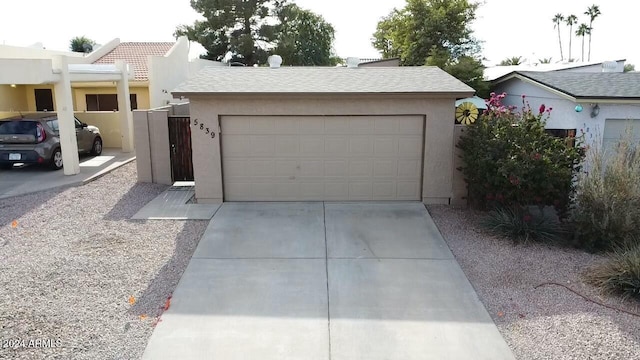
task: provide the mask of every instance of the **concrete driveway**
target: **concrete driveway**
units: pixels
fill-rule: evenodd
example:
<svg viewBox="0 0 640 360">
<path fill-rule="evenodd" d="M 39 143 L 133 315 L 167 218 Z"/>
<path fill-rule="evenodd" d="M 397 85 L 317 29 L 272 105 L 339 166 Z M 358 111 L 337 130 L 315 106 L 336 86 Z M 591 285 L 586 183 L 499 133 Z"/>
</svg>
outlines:
<svg viewBox="0 0 640 360">
<path fill-rule="evenodd" d="M 69 176 L 64 175 L 63 170 L 58 170 L 54 171 L 42 166 L 32 165 L 16 166 L 9 170 L 0 170 L 0 199 L 59 187 L 79 185 L 83 184 L 131 161 L 135 159 L 135 153 L 124 153 L 119 149 L 103 149 L 101 156 L 96 156 L 80 155 L 80 174 Z"/>
<path fill-rule="evenodd" d="M 144 354 L 145 359 L 356 359 L 514 359 L 512 354 L 421 203 L 318 203 L 224 203 L 211 222 L 173 295 L 171 306 L 155 329 Z"/>
</svg>

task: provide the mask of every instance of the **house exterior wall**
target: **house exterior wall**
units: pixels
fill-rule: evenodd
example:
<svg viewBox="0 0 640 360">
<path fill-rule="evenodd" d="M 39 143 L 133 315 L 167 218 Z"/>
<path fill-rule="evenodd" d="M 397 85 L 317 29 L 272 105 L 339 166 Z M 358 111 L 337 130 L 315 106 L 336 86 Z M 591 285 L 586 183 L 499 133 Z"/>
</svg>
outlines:
<svg viewBox="0 0 640 360">
<path fill-rule="evenodd" d="M 99 128 L 103 143 L 103 147 L 108 148 L 122 148 L 122 136 L 120 126 L 119 114 L 116 112 L 75 112 L 75 116 L 81 121 Z"/>
<path fill-rule="evenodd" d="M 325 95 L 326 96 L 300 94 L 283 96 L 251 95 L 237 96 L 191 95 L 191 117 L 213 130 L 216 135 L 213 139 L 202 131 L 192 130 L 193 161 L 196 190 L 196 197 L 201 203 L 223 202 L 223 184 L 218 121 L 221 116 L 230 115 L 244 115 L 248 116 L 271 115 L 420 115 L 426 116 L 422 198 L 424 203 L 438 203 L 449 204 L 453 194 L 453 164 L 454 108 L 455 96 L 445 95 L 438 97 L 430 97 L 414 95 L 351 95 L 347 96 Z"/>
<path fill-rule="evenodd" d="M 580 103 L 583 107 L 583 111 L 579 113 L 574 110 L 578 103 L 561 97 L 553 92 L 543 89 L 535 85 L 514 78 L 497 85 L 495 90 L 497 93 L 506 92 L 505 105 L 514 105 L 522 108 L 522 99 L 521 95 L 525 95 L 533 110 L 537 111 L 541 104 L 553 108 L 546 127 L 550 129 L 576 129 L 579 136 L 584 131 L 586 144 L 602 144 L 602 136 L 606 119 L 640 119 L 640 104 L 619 104 L 599 103 L 600 111 L 599 115 L 593 118 L 590 116 L 592 103 Z"/>
<path fill-rule="evenodd" d="M 26 88 L 24 85 L 16 85 L 16 87 L 12 87 L 9 85 L 0 85 L 0 111 L 27 111 L 29 110 L 28 106 Z"/>
<path fill-rule="evenodd" d="M 156 108 L 169 104 L 173 98 L 171 91 L 189 77 L 189 64 L 188 60 L 189 50 L 189 40 L 185 37 L 180 37 L 169 53 L 162 57 L 158 56 L 153 56 L 149 57 L 149 106 L 146 108 Z"/>
</svg>

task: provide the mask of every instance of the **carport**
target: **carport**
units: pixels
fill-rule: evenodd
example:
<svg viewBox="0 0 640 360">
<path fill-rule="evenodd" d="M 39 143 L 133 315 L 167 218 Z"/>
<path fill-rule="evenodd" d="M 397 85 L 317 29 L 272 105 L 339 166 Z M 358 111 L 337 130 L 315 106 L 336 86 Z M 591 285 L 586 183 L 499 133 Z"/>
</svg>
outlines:
<svg viewBox="0 0 640 360">
<path fill-rule="evenodd" d="M 78 150 L 75 132 L 74 117 L 71 82 L 113 82 L 117 84 L 117 95 L 119 109 L 128 109 L 119 112 L 122 140 L 122 152 L 132 152 L 134 148 L 133 139 L 133 125 L 129 93 L 129 86 L 128 81 L 133 78 L 133 69 L 123 61 L 118 61 L 115 65 L 69 64 L 67 56 L 56 56 L 51 59 L 0 59 L 0 66 L 3 70 L 0 74 L 0 85 L 25 85 L 54 84 L 54 95 L 58 118 L 60 141 L 65 175 L 75 175 L 80 173 Z"/>
</svg>

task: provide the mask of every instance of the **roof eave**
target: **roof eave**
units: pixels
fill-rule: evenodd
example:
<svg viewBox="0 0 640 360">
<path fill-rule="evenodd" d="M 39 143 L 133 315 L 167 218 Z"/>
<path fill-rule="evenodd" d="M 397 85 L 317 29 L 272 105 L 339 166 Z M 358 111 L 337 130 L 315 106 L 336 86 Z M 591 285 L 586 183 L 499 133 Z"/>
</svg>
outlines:
<svg viewBox="0 0 640 360">
<path fill-rule="evenodd" d="M 476 92 L 470 89 L 469 91 L 415 92 L 201 92 L 175 91 L 171 92 L 174 97 L 207 96 L 335 96 L 390 96 L 406 96 L 440 98 L 463 98 L 473 96 Z"/>
</svg>

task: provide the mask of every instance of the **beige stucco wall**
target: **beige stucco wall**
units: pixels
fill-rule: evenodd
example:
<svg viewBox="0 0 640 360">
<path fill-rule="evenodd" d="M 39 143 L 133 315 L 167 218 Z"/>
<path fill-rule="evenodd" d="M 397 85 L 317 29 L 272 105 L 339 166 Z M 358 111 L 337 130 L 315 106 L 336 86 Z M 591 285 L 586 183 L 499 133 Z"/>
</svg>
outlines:
<svg viewBox="0 0 640 360">
<path fill-rule="evenodd" d="M 29 109 L 27 99 L 26 86 L 22 85 L 17 85 L 16 87 L 12 87 L 9 85 L 0 85 L 0 111 L 28 111 Z"/>
<path fill-rule="evenodd" d="M 218 120 L 220 116 L 231 115 L 413 115 L 426 115 L 423 188 L 422 195 L 424 203 L 437 203 L 448 204 L 453 195 L 453 161 L 454 109 L 455 95 L 442 95 L 429 96 L 409 95 L 352 95 L 346 96 L 324 95 L 292 95 L 282 96 L 250 95 L 240 96 L 208 95 L 190 95 L 191 118 L 196 119 L 217 132 L 214 139 L 200 131 L 192 131 L 193 160 L 197 200 L 202 203 L 223 201 L 222 174 Z"/>
<path fill-rule="evenodd" d="M 101 86 L 85 87 L 85 86 L 73 88 L 74 109 L 77 111 L 87 111 L 86 98 L 86 94 L 117 94 L 117 90 L 115 85 L 107 87 Z M 130 83 L 130 94 L 136 94 L 138 109 L 150 109 L 149 90 L 147 86 L 134 86 L 134 83 Z"/>
<path fill-rule="evenodd" d="M 122 148 L 122 138 L 120 126 L 119 112 L 75 112 L 75 116 L 81 121 L 99 128 L 101 136 L 103 140 L 103 147 L 108 148 Z"/>
</svg>

